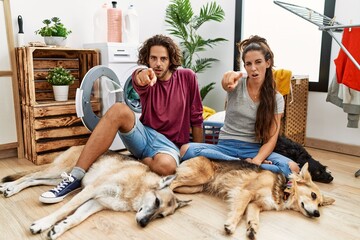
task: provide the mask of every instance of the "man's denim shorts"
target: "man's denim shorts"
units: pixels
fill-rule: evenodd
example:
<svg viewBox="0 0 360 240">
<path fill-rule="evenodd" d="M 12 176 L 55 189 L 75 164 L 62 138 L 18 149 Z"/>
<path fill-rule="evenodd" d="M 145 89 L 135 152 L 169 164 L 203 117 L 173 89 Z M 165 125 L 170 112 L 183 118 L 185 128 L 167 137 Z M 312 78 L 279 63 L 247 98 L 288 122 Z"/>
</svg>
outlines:
<svg viewBox="0 0 360 240">
<path fill-rule="evenodd" d="M 139 159 L 143 159 L 147 157 L 153 157 L 159 153 L 163 153 L 171 155 L 176 161 L 177 165 L 179 165 L 179 150 L 177 146 L 168 139 L 162 134 L 151 128 L 143 125 L 139 120 L 139 119 L 135 117 L 135 124 L 132 130 L 127 133 L 123 133 L 119 132 L 119 135 L 128 151 L 130 151 L 135 157 Z"/>
</svg>

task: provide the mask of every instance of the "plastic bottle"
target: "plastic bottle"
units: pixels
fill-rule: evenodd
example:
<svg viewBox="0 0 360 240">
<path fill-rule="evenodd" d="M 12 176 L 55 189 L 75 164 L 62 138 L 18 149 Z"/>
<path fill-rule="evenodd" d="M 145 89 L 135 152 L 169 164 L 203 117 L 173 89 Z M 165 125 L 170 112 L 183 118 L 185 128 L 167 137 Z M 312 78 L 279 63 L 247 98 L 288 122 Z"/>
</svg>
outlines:
<svg viewBox="0 0 360 240">
<path fill-rule="evenodd" d="M 117 3 L 116 1 L 112 1 L 112 8 L 108 8 L 107 13 L 107 20 L 108 25 L 107 38 L 108 42 L 122 42 L 122 13 L 120 8 L 116 8 Z"/>
<path fill-rule="evenodd" d="M 137 43 L 139 43 L 140 39 L 139 34 L 140 34 L 139 27 L 139 21 L 138 14 L 133 4 L 131 4 L 128 9 L 127 13 L 125 17 L 125 20 L 124 39 L 125 37 L 124 42 Z"/>
<path fill-rule="evenodd" d="M 104 3 L 100 9 L 96 11 L 95 15 L 94 16 L 94 42 L 107 42 L 108 35 L 108 26 L 107 21 L 108 23 L 107 16 L 108 4 Z"/>
</svg>

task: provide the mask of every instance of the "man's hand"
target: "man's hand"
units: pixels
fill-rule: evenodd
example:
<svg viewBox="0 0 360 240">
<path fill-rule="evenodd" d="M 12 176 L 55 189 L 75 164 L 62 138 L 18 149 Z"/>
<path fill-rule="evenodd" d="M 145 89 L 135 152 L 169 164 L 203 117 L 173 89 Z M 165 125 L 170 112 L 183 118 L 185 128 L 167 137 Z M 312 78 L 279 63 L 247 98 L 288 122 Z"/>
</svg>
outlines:
<svg viewBox="0 0 360 240">
<path fill-rule="evenodd" d="M 243 76 L 243 73 L 239 72 L 229 71 L 225 73 L 222 80 L 222 85 L 225 91 L 231 91 L 235 89 L 235 88 L 238 84 L 239 79 Z"/>
<path fill-rule="evenodd" d="M 136 81 L 137 85 L 141 86 L 145 86 L 149 85 L 152 86 L 156 83 L 157 79 L 155 73 L 152 68 L 147 68 L 149 69 L 144 69 L 138 70 L 138 72 L 136 74 Z"/>
</svg>

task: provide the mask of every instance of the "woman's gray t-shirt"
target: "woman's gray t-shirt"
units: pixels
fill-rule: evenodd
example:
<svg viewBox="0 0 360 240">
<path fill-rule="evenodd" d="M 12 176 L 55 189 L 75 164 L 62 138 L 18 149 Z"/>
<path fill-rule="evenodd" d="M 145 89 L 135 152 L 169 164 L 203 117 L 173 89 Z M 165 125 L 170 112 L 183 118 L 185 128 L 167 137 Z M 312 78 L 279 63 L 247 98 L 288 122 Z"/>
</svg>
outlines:
<svg viewBox="0 0 360 240">
<path fill-rule="evenodd" d="M 249 142 L 259 142 L 255 140 L 255 129 L 254 129 L 256 118 L 257 109 L 259 105 L 259 102 L 255 103 L 251 98 L 247 90 L 246 84 L 247 78 L 242 78 L 236 88 L 232 91 L 227 93 L 227 105 L 225 118 L 224 125 L 220 131 L 219 139 L 232 139 Z M 278 91 L 276 95 L 276 100 L 277 106 L 275 110 L 275 114 L 279 114 L 284 113 L 284 100 L 282 95 Z"/>
</svg>

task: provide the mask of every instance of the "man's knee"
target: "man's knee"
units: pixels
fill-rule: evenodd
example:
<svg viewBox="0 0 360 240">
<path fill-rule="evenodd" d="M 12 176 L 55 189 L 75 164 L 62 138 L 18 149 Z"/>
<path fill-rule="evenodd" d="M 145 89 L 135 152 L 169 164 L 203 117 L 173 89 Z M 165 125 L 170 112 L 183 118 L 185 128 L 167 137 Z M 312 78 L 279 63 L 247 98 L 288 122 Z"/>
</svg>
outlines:
<svg viewBox="0 0 360 240">
<path fill-rule="evenodd" d="M 129 131 L 133 126 L 135 121 L 135 117 L 134 113 L 126 104 L 117 102 L 117 103 L 113 104 L 109 110 L 108 110 L 104 116 L 105 121 L 109 122 L 109 121 L 121 131 Z"/>
<path fill-rule="evenodd" d="M 114 118 L 119 119 L 119 118 L 133 115 L 133 113 L 129 107 L 125 104 L 124 103 L 116 102 L 116 103 L 112 105 L 108 111 L 106 112 L 105 116 L 107 115 L 110 117 Z"/>
<path fill-rule="evenodd" d="M 160 153 L 156 155 L 154 156 L 156 157 L 149 159 L 144 159 L 144 163 L 149 166 L 151 170 L 161 176 L 165 176 L 175 174 L 177 165 L 176 160 L 171 156 L 167 154 L 164 154 Z"/>
</svg>

